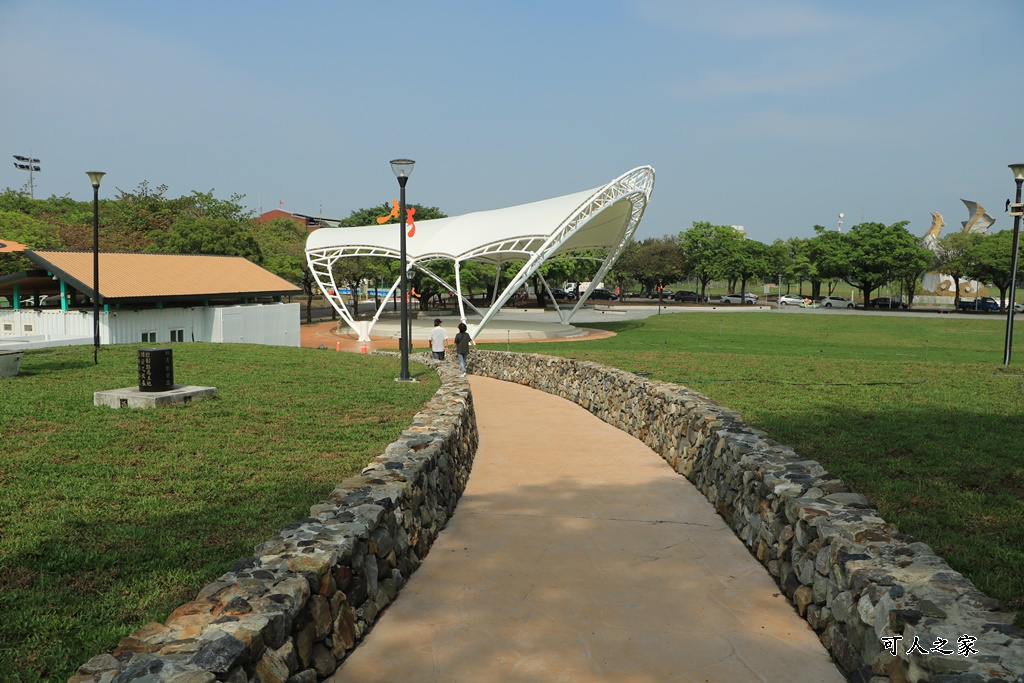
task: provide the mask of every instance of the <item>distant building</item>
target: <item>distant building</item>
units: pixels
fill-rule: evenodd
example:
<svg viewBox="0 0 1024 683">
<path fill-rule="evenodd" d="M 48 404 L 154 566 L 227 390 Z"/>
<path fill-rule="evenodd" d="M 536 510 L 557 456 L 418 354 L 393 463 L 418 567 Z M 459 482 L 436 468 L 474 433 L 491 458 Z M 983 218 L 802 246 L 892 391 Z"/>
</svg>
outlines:
<svg viewBox="0 0 1024 683">
<path fill-rule="evenodd" d="M 290 213 L 279 209 L 275 209 L 264 213 L 259 216 L 255 220 L 261 223 L 265 223 L 280 218 L 284 218 L 292 220 L 304 226 L 307 230 L 312 231 L 322 227 L 340 227 L 340 223 L 341 219 L 329 218 L 318 216 L 314 216 L 298 213 Z"/>
<path fill-rule="evenodd" d="M 284 296 L 302 293 L 299 288 L 242 257 L 194 255 L 99 253 L 100 336 L 101 344 L 207 341 L 299 346 L 300 303 L 282 304 Z M 93 252 L 25 250 L 24 254 L 40 268 L 0 277 L 0 296 L 8 302 L 0 311 L 0 346 L 45 346 L 93 343 Z"/>
</svg>

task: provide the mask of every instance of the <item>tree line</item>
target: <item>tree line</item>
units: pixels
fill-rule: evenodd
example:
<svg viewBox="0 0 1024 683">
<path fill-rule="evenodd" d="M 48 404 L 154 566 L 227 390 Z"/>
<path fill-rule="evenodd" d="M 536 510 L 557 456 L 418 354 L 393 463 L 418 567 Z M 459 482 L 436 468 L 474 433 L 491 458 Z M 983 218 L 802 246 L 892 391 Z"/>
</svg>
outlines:
<svg viewBox="0 0 1024 683">
<path fill-rule="evenodd" d="M 1007 230 L 989 234 L 955 232 L 937 239 L 934 251 L 924 246 L 924 238 L 911 235 L 904 220 L 890 225 L 864 221 L 843 234 L 815 224 L 813 238 L 778 239 L 769 245 L 747 238 L 734 228 L 696 221 L 690 229 L 671 235 L 631 242 L 612 271 L 612 280 L 625 292 L 632 283 L 640 283 L 647 292 L 662 284 L 694 279 L 703 298 L 711 281 L 725 281 L 729 292 L 746 291 L 750 283 L 780 283 L 784 286 L 810 284 L 812 298 L 832 293 L 842 281 L 859 291 L 866 302 L 876 290 L 888 283 L 897 283 L 911 305 L 925 273 L 936 271 L 956 277 L 977 280 L 998 288 L 1004 308 L 1011 280 L 1012 232 Z"/>
<path fill-rule="evenodd" d="M 114 199 L 100 199 L 99 250 L 107 252 L 136 252 L 226 255 L 247 258 L 291 282 L 298 282 L 305 264 L 304 249 L 306 230 L 303 225 L 288 219 L 259 222 L 253 212 L 241 205 L 242 195 L 233 195 L 228 199 L 218 199 L 213 192 L 194 192 L 178 198 L 166 197 L 167 186 L 152 187 L 144 181 L 133 191 L 118 190 Z M 31 199 L 25 191 L 8 189 L 0 193 L 0 236 L 38 250 L 93 250 L 93 201 L 78 201 L 66 196 L 53 196 L 48 199 Z M 0 275 L 34 267 L 26 258 L 14 255 L 0 261 Z"/>
<path fill-rule="evenodd" d="M 1010 283 L 1012 232 L 1004 231 L 991 234 L 952 233 L 938 239 L 934 250 L 924 247 L 923 238 L 910 234 L 904 221 L 891 224 L 864 222 L 843 233 L 814 226 L 815 236 L 761 243 L 730 227 L 698 222 L 675 235 L 630 241 L 606 278 L 624 293 L 639 284 L 644 291 L 683 280 L 695 280 L 703 298 L 711 282 L 725 282 L 729 292 L 744 291 L 754 283 L 810 284 L 812 298 L 832 293 L 841 281 L 859 290 L 866 302 L 885 283 L 897 283 L 911 304 L 922 276 L 930 270 L 981 281 L 998 288 L 1004 306 Z M 242 205 L 243 194 L 220 200 L 213 192 L 195 192 L 176 198 L 167 197 L 167 186 L 143 182 L 133 191 L 118 190 L 113 198 L 100 200 L 100 250 L 105 251 L 228 255 L 244 257 L 304 289 L 309 303 L 317 290 L 308 271 L 304 251 L 308 231 L 302 223 L 285 218 L 263 221 Z M 22 243 L 34 249 L 92 250 L 92 201 L 76 201 L 67 196 L 32 199 L 26 191 L 7 189 L 0 193 L 0 237 Z M 581 252 L 549 259 L 531 279 L 538 305 L 545 303 L 544 280 L 554 287 L 591 279 L 604 257 L 599 252 Z M 356 292 L 363 281 L 388 288 L 398 276 L 398 261 L 381 257 L 348 257 L 334 264 L 335 283 Z M 467 262 L 459 268 L 463 290 L 470 296 L 493 297 L 523 265 L 510 260 L 499 265 Z M 416 271 L 411 283 L 421 302 L 442 304 L 451 294 L 436 279 Z M 367 226 L 392 213 L 389 203 L 354 210 L 340 223 L 344 227 Z M 32 268 L 27 258 L 10 254 L 0 259 L 0 275 Z M 454 282 L 454 263 L 441 260 L 422 265 L 447 282 Z M 446 217 L 437 207 L 415 205 L 417 221 Z"/>
</svg>

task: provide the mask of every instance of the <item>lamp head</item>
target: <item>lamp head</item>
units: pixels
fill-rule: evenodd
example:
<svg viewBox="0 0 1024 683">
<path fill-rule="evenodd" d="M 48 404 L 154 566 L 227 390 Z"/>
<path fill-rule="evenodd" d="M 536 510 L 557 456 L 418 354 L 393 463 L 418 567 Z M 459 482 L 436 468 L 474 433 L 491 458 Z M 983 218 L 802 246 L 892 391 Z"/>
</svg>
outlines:
<svg viewBox="0 0 1024 683">
<path fill-rule="evenodd" d="M 400 183 L 404 183 L 411 174 L 415 161 L 408 159 L 395 159 L 390 162 L 393 171 Z"/>
<path fill-rule="evenodd" d="M 1024 163 L 1019 163 L 1015 164 L 1010 164 L 1009 167 L 1014 175 L 1016 181 L 1024 180 Z"/>
<path fill-rule="evenodd" d="M 90 179 L 93 187 L 98 189 L 102 178 L 105 174 L 105 172 L 95 171 L 86 172 Z"/>
</svg>

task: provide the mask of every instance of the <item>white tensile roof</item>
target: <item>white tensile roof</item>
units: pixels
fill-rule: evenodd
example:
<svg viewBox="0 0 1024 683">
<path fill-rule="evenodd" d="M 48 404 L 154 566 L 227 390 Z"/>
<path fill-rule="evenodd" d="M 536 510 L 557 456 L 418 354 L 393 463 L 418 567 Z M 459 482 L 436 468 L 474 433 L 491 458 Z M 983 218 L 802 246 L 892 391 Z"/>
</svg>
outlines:
<svg viewBox="0 0 1024 683">
<path fill-rule="evenodd" d="M 603 251 L 605 258 L 590 288 L 581 297 L 575 308 L 561 319 L 567 322 L 612 265 L 639 224 L 653 189 L 655 171 L 649 166 L 642 166 L 625 173 L 604 186 L 527 204 L 439 219 L 415 222 L 415 234 L 406 239 L 407 263 L 439 281 L 459 297 L 461 318 L 466 320 L 459 283 L 446 283 L 427 269 L 430 261 L 445 259 L 454 261 L 457 275 L 461 263 L 470 260 L 496 264 L 513 260 L 526 261 L 524 267 L 508 285 L 471 333 L 482 328 L 490 318 L 546 260 L 556 255 L 584 250 Z M 381 256 L 400 259 L 400 229 L 393 224 L 350 228 L 321 228 L 310 233 L 306 245 L 307 260 L 318 283 L 345 321 L 366 340 L 375 320 L 358 324 L 350 315 L 335 286 L 330 266 L 338 259 L 353 256 Z"/>
<path fill-rule="evenodd" d="M 470 213 L 459 216 L 415 222 L 415 234 L 406 242 L 407 258 L 412 261 L 423 261 L 444 258 L 455 260 L 473 259 L 492 263 L 509 260 L 508 248 L 487 253 L 486 246 L 517 242 L 513 249 L 521 254 L 532 254 L 547 240 L 562 221 L 596 192 L 598 188 L 542 201 L 500 209 Z M 397 258 L 400 250 L 399 228 L 394 224 L 351 228 L 323 228 L 313 231 L 307 239 L 306 250 L 343 246 L 350 250 L 363 249 L 392 252 Z M 558 249 L 558 253 L 583 249 L 604 248 L 621 240 L 622 226 L 629 213 L 627 201 L 618 211 L 610 212 L 576 232 Z"/>
</svg>

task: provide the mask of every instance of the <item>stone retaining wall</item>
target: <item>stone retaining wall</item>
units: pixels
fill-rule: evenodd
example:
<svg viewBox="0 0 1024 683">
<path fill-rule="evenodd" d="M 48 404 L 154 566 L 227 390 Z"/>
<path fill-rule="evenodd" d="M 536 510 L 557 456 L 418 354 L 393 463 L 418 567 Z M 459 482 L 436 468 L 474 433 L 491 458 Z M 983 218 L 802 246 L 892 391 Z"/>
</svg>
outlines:
<svg viewBox="0 0 1024 683">
<path fill-rule="evenodd" d="M 486 351 L 470 354 L 470 372 L 525 385 L 574 401 L 604 421 L 640 439 L 696 485 L 769 572 L 851 681 L 868 683 L 1024 681 L 1024 641 L 1010 614 L 997 611 L 998 605 L 925 545 L 902 533 L 879 516 L 871 504 L 815 461 L 806 459 L 742 422 L 739 415 L 684 387 L 655 381 L 589 362 L 535 355 Z M 908 654 L 916 643 L 921 653 Z"/>
<path fill-rule="evenodd" d="M 196 599 L 177 608 L 164 624 L 152 623 L 122 640 L 113 654 L 98 655 L 81 667 L 70 683 L 213 683 L 313 683 L 332 674 L 419 564 L 450 517 L 466 484 L 478 441 L 477 423 L 467 381 L 458 378 L 458 366 L 421 360 L 437 368 L 443 385 L 400 437 L 358 475 L 343 481 L 323 503 L 312 506 L 309 517 L 281 529 L 273 538 L 257 547 L 253 556 L 237 561 L 227 573 L 201 590 Z"/>
</svg>

